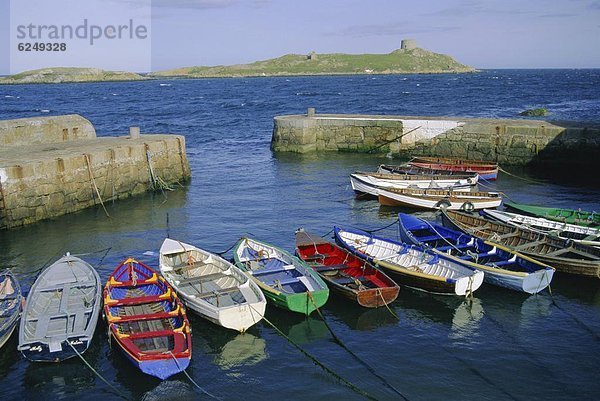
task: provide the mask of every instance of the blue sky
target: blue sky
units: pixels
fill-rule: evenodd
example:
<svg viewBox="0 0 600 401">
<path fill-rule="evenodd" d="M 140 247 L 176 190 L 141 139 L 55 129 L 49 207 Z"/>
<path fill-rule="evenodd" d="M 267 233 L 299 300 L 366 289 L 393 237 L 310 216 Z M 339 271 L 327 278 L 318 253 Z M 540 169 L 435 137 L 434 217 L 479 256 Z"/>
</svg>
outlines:
<svg viewBox="0 0 600 401">
<path fill-rule="evenodd" d="M 449 54 L 461 62 L 480 68 L 600 68 L 600 0 L 487 0 L 402 1 L 396 0 L 152 0 L 152 71 L 184 66 L 244 63 L 290 53 L 325 52 L 366 53 L 386 53 L 398 47 L 402 38 L 414 38 L 421 47 L 437 52 Z M 6 54 L 8 31 L 4 9 L 8 0 L 0 0 L 0 54 Z M 145 0 L 100 0 L 109 4 L 116 1 L 135 7 Z M 89 56 L 80 63 L 96 66 L 99 61 Z M 7 73 L 5 60 L 0 59 L 0 73 Z M 56 10 L 57 19 L 62 10 Z"/>
</svg>

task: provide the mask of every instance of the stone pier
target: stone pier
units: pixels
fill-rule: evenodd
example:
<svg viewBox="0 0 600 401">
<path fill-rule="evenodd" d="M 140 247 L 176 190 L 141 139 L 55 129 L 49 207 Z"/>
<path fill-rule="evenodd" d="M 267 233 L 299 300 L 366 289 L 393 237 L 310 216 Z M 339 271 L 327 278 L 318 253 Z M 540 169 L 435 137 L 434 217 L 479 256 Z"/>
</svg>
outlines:
<svg viewBox="0 0 600 401">
<path fill-rule="evenodd" d="M 104 202 L 127 197 L 154 189 L 159 185 L 182 183 L 190 179 L 190 170 L 185 149 L 185 137 L 177 135 L 140 135 L 136 137 L 97 137 L 93 125 L 83 117 L 75 115 L 33 118 L 0 121 L 0 229 L 12 228 L 73 212 L 100 204 L 98 193 Z"/>
<path fill-rule="evenodd" d="M 296 152 L 300 153 L 320 151 L 363 152 L 385 154 L 404 158 L 419 155 L 465 158 L 493 161 L 508 165 L 542 164 L 600 166 L 600 125 L 566 122 L 519 119 L 476 119 L 472 118 L 325 114 L 316 114 L 313 108 L 305 115 L 278 116 L 274 118 L 274 128 L 271 146 L 274 151 Z"/>
</svg>

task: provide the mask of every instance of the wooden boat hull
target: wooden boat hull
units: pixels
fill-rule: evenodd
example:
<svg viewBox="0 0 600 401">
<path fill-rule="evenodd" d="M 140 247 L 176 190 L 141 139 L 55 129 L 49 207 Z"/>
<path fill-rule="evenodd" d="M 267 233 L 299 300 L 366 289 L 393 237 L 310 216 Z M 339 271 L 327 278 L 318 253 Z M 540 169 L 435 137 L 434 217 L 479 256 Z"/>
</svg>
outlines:
<svg viewBox="0 0 600 401">
<path fill-rule="evenodd" d="M 469 236 L 460 231 L 455 231 L 432 222 L 428 222 L 410 215 L 399 213 L 399 230 L 401 239 L 405 242 L 430 248 L 435 252 L 445 255 L 455 261 L 483 272 L 485 282 L 494 285 L 531 294 L 537 293 L 549 286 L 555 270 L 551 267 L 526 256 L 512 251 L 506 247 Z"/>
<path fill-rule="evenodd" d="M 329 241 L 300 229 L 296 233 L 296 255 L 315 270 L 333 293 L 355 302 L 364 307 L 374 308 L 386 305 L 395 300 L 398 296 L 399 288 L 394 281 L 368 262 L 358 257 Z"/>
<path fill-rule="evenodd" d="M 417 190 L 407 189 L 401 190 L 378 188 L 378 200 L 381 205 L 397 207 L 407 207 L 426 210 L 433 210 L 443 208 L 451 210 L 480 210 L 486 208 L 493 208 L 497 207 L 501 204 L 502 200 L 498 194 L 478 192 L 477 193 L 463 192 L 455 193 L 447 191 L 431 190 Z"/>
<path fill-rule="evenodd" d="M 23 298 L 20 285 L 18 281 L 10 271 L 7 271 L 0 276 L 0 349 L 8 341 L 17 326 L 22 307 L 22 302 Z"/>
<path fill-rule="evenodd" d="M 577 210 L 554 208 L 520 204 L 513 202 L 504 202 L 506 207 L 528 215 L 544 218 L 549 220 L 589 227 L 600 227 L 600 213 Z"/>
<path fill-rule="evenodd" d="M 477 237 L 501 244 L 512 250 L 514 250 L 553 267 L 559 272 L 600 278 L 600 249 L 574 243 L 558 238 L 550 237 L 544 234 L 518 228 L 498 222 L 490 221 L 478 216 L 455 211 L 442 211 L 443 224 L 447 227 L 455 229 Z"/>
<path fill-rule="evenodd" d="M 577 225 L 559 222 L 542 218 L 495 210 L 486 210 L 482 210 L 485 216 L 497 221 L 519 228 L 526 229 L 558 237 L 566 240 L 568 239 L 584 245 L 591 246 L 600 247 L 600 228 L 596 228 Z"/>
<path fill-rule="evenodd" d="M 249 328 L 261 320 L 264 316 L 267 301 L 260 288 L 237 267 L 220 257 L 191 245 L 165 238 L 160 250 L 160 259 L 159 263 L 161 272 L 177 293 L 185 305 L 200 316 L 220 326 L 241 332 L 245 332 Z"/>
<path fill-rule="evenodd" d="M 329 289 L 320 277 L 307 265 L 299 259 L 285 251 L 268 243 L 247 238 L 241 238 L 233 249 L 235 265 L 251 278 L 260 288 L 269 302 L 278 307 L 289 311 L 308 315 L 325 304 L 329 296 Z"/>
<path fill-rule="evenodd" d="M 381 269 L 399 284 L 433 293 L 453 295 L 464 295 L 474 292 L 482 285 L 484 273 L 456 263 L 442 255 L 438 255 L 418 247 L 412 246 L 376 236 L 357 230 L 343 230 L 334 226 L 335 239 L 338 243 L 356 255 L 367 260 Z"/>
<path fill-rule="evenodd" d="M 101 306 L 101 288 L 99 275 L 92 266 L 80 259 L 68 254 L 47 268 L 38 276 L 29 293 L 20 324 L 18 349 L 29 361 L 52 362 L 59 362 L 73 357 L 86 351 L 93 337 Z M 48 314 L 48 310 L 54 311 Z"/>
<path fill-rule="evenodd" d="M 156 274 L 151 268 L 129 257 L 114 270 L 106 284 L 104 291 L 104 313 L 111 335 L 125 356 L 144 373 L 163 380 L 184 370 L 189 364 L 191 357 L 191 338 L 189 322 L 183 305 L 175 293 L 164 278 Z"/>
<path fill-rule="evenodd" d="M 443 170 L 461 172 L 477 172 L 481 178 L 488 181 L 497 179 L 498 171 L 499 169 L 497 163 L 493 163 L 477 160 L 467 160 L 447 158 L 431 157 L 414 157 L 409 161 L 408 165 L 416 167 L 437 170 Z"/>
<path fill-rule="evenodd" d="M 413 166 L 407 164 L 401 165 L 391 165 L 381 164 L 378 168 L 377 173 L 384 174 L 399 174 L 404 175 L 404 174 L 421 176 L 442 175 L 451 176 L 460 175 L 464 175 L 468 173 L 474 173 L 472 172 L 459 171 L 447 170 L 438 170 Z"/>
</svg>

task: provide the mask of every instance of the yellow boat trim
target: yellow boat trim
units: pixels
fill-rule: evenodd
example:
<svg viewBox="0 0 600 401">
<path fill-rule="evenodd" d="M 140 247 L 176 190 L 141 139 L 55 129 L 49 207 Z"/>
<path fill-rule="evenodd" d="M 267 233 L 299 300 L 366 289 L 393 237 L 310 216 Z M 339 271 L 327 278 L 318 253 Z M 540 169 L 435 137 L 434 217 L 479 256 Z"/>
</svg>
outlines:
<svg viewBox="0 0 600 401">
<path fill-rule="evenodd" d="M 483 242 L 489 245 L 494 246 L 505 251 L 510 252 L 526 260 L 537 264 L 545 267 L 555 269 L 551 266 L 536 259 L 523 254 L 520 252 L 516 251 L 501 244 L 496 243 L 492 241 L 486 240 Z"/>
<path fill-rule="evenodd" d="M 278 296 L 281 295 L 281 292 L 277 290 L 272 287 L 267 285 L 261 281 L 252 276 L 251 277 L 252 279 L 260 288 L 265 290 Z"/>
<path fill-rule="evenodd" d="M 110 284 L 112 286 L 122 284 L 122 282 L 114 280 L 114 276 L 111 276 L 109 281 L 106 286 L 108 288 Z"/>
</svg>

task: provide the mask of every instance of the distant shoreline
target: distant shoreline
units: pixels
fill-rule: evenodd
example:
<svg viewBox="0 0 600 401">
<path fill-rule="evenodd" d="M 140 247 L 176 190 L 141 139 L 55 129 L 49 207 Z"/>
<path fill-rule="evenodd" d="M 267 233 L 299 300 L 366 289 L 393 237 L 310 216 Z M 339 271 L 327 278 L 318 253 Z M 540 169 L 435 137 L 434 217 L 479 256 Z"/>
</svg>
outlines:
<svg viewBox="0 0 600 401">
<path fill-rule="evenodd" d="M 471 73 L 479 70 L 458 62 L 452 57 L 419 48 L 411 41 L 402 41 L 402 47 L 386 54 L 348 54 L 340 53 L 318 54 L 312 51 L 308 55 L 296 54 L 287 54 L 279 57 L 246 64 L 186 67 L 140 74 L 123 71 L 107 71 L 96 68 L 62 67 L 53 67 L 23 72 L 0 79 L 0 84 L 60 83 L 87 82 L 131 81 L 170 78 L 235 78 L 258 77 L 324 76 L 343 75 L 365 75 Z"/>
<path fill-rule="evenodd" d="M 215 79 L 232 79 L 247 78 L 258 79 L 262 78 L 309 77 L 359 76 L 380 76 L 403 75 L 454 75 L 480 73 L 486 70 L 476 69 L 472 71 L 434 71 L 404 72 L 374 72 L 370 73 L 352 72 L 344 73 L 340 72 L 328 73 L 294 74 L 288 74 L 244 75 L 218 75 L 196 76 L 177 75 L 161 76 L 150 76 L 145 73 L 139 73 L 144 79 L 112 79 L 98 80 L 76 81 L 66 81 L 54 82 L 50 81 L 44 82 L 2 82 L 2 78 L 10 77 L 12 75 L 0 75 L 0 86 L 9 85 L 38 85 L 71 84 L 101 83 L 122 82 L 143 82 L 173 80 L 192 80 Z"/>
</svg>

